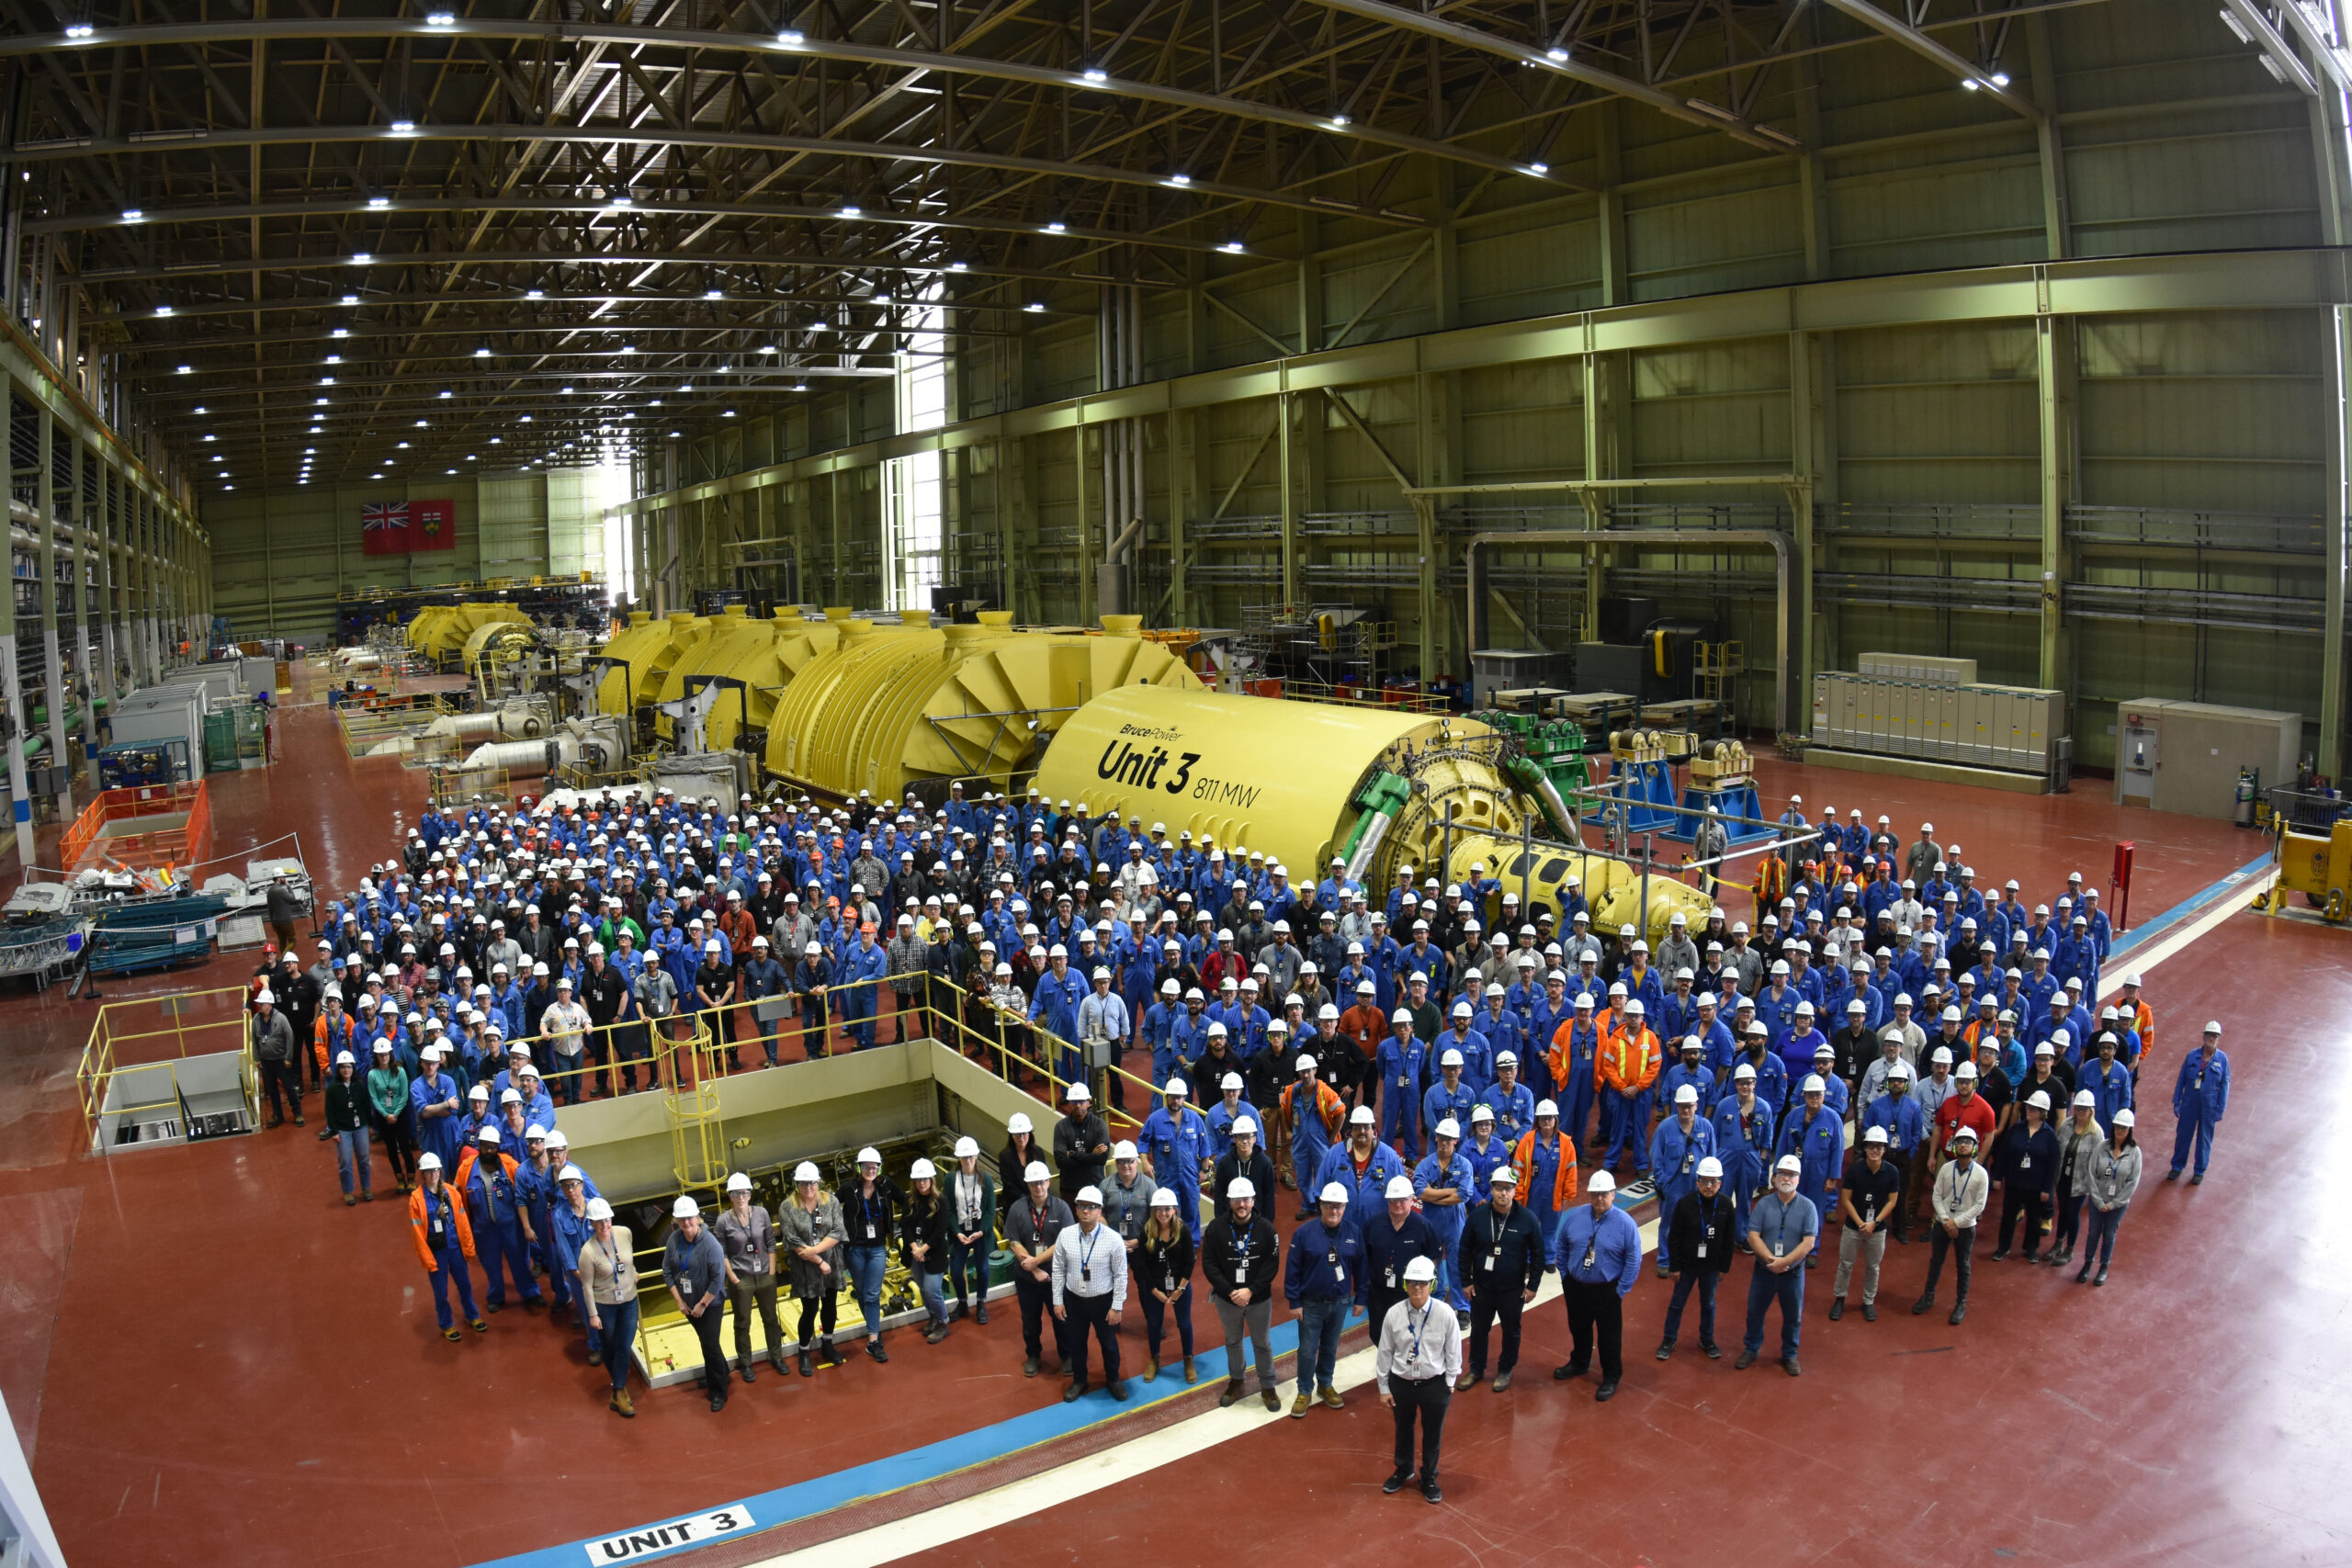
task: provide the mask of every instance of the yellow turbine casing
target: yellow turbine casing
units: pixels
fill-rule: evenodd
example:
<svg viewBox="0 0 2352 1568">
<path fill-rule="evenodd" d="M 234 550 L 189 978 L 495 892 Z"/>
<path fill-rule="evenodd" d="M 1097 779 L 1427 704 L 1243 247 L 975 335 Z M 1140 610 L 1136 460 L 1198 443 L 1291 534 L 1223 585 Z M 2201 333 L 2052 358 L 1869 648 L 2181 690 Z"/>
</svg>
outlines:
<svg viewBox="0 0 2352 1568">
<path fill-rule="evenodd" d="M 989 612 L 978 625 L 887 631 L 852 622 L 834 649 L 812 659 L 786 689 L 770 721 L 767 765 L 772 772 L 839 795 L 899 796 L 925 781 L 987 778 L 1001 785 L 1094 693 L 1137 683 L 1197 686 L 1197 678 L 1164 648 L 1136 637 L 1133 619 L 1116 618 L 1108 636 L 1015 631 L 1003 613 Z"/>
<path fill-rule="evenodd" d="M 629 626 L 612 637 L 601 651 L 605 658 L 626 661 L 628 673 L 609 670 L 598 688 L 598 708 L 607 714 L 624 714 L 633 705 L 640 708 L 678 694 L 668 690 L 667 676 L 684 656 L 708 635 L 710 623 L 707 618 L 682 612 L 656 619 L 642 612 L 631 612 Z"/>
<path fill-rule="evenodd" d="M 705 745 L 710 751 L 739 748 L 746 714 L 752 729 L 766 730 L 783 691 L 808 663 L 837 647 L 842 631 L 840 622 L 807 619 L 797 607 L 779 608 L 767 619 L 751 618 L 733 606 L 718 620 L 709 637 L 680 660 L 673 681 L 682 695 L 691 676 L 707 673 L 743 682 L 741 698 L 732 690 L 722 693 L 704 719 Z M 666 738 L 670 735 L 673 721 L 663 716 L 656 724 Z M 897 628 L 876 628 L 894 636 Z"/>
<path fill-rule="evenodd" d="M 1479 875 L 1499 877 L 1500 890 L 1520 891 L 1523 862 L 1529 898 L 1557 907 L 1567 875 L 1576 874 L 1599 922 L 1633 921 L 1641 898 L 1641 876 L 1622 862 L 1537 835 L 1522 857 L 1522 825 L 1544 834 L 1542 815 L 1493 764 L 1494 731 L 1476 721 L 1382 708 L 1317 704 L 1161 686 L 1127 686 L 1098 694 L 1062 726 L 1037 771 L 1035 784 L 1049 800 L 1084 802 L 1097 818 L 1114 811 L 1236 852 L 1262 852 L 1298 880 L 1322 880 L 1333 856 L 1349 853 L 1361 813 L 1354 800 L 1380 773 L 1407 773 L 1414 786 L 1363 871 L 1367 885 L 1386 887 L 1404 865 L 1449 884 Z M 1649 878 L 1649 926 L 1661 940 L 1678 909 L 1697 927 L 1711 906 L 1703 895 L 1666 876 Z"/>
<path fill-rule="evenodd" d="M 512 604 L 498 603 L 469 603 L 457 605 L 429 606 L 420 611 L 404 630 L 404 639 L 411 648 L 435 660 L 458 654 L 476 629 L 494 623 L 510 622 L 528 624 L 528 617 Z"/>
</svg>

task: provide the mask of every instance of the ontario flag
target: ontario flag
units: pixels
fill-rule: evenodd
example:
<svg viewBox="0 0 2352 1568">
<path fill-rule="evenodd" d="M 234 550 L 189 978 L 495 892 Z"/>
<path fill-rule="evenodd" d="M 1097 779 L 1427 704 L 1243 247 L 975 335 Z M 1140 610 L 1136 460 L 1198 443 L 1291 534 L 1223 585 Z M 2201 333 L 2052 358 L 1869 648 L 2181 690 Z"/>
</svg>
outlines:
<svg viewBox="0 0 2352 1568">
<path fill-rule="evenodd" d="M 454 502 L 448 499 L 363 503 L 362 511 L 363 554 L 371 556 L 410 553 L 423 550 L 453 549 L 455 542 Z"/>
</svg>

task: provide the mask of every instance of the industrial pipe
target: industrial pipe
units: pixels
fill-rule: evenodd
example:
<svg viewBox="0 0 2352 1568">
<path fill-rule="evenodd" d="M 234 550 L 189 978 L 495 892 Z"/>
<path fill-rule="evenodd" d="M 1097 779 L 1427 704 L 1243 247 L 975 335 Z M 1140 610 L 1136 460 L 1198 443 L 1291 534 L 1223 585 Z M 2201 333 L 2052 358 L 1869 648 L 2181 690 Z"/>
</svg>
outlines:
<svg viewBox="0 0 2352 1568">
<path fill-rule="evenodd" d="M 1628 530 L 1548 529 L 1481 533 L 1471 537 L 1464 546 L 1466 592 L 1464 636 L 1475 649 L 1486 586 L 1478 564 L 1478 554 L 1484 547 L 1538 544 L 1625 548 L 1653 547 L 1660 544 L 1741 544 L 1768 546 L 1775 554 L 1777 587 L 1775 697 L 1775 729 L 1786 733 L 1797 706 L 1792 689 L 1795 674 L 1793 617 L 1792 551 L 1788 535 L 1775 529 L 1722 529 L 1645 528 Z"/>
</svg>

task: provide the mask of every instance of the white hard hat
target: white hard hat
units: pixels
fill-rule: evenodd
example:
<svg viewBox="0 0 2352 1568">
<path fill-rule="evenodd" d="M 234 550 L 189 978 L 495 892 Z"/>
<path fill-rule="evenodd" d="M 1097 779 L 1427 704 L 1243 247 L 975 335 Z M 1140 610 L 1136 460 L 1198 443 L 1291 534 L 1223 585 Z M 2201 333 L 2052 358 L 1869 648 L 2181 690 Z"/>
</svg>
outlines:
<svg viewBox="0 0 2352 1568">
<path fill-rule="evenodd" d="M 586 1207 L 586 1217 L 592 1222 L 609 1222 L 615 1216 L 610 1201 L 601 1197 L 589 1199 Z"/>
<path fill-rule="evenodd" d="M 1461 1128 L 1453 1117 L 1442 1118 L 1433 1131 L 1433 1136 L 1458 1139 L 1461 1135 Z"/>
<path fill-rule="evenodd" d="M 933 1163 L 927 1157 L 916 1159 L 910 1170 L 910 1179 L 936 1179 L 937 1173 Z"/>
<path fill-rule="evenodd" d="M 1051 1175 L 1043 1161 L 1032 1161 L 1025 1168 L 1023 1173 L 1024 1184 L 1039 1183 L 1049 1180 Z"/>
<path fill-rule="evenodd" d="M 1385 1201 L 1411 1200 L 1415 1195 L 1411 1179 L 1405 1176 L 1399 1175 L 1390 1179 L 1385 1189 Z"/>
<path fill-rule="evenodd" d="M 1189 1093 L 1189 1087 L 1181 1077 L 1171 1077 L 1163 1087 L 1163 1094 L 1183 1097 Z"/>
<path fill-rule="evenodd" d="M 1349 1119 L 1351 1126 L 1372 1126 L 1376 1124 L 1376 1113 L 1370 1105 L 1359 1105 L 1351 1111 Z"/>
<path fill-rule="evenodd" d="M 1459 1049 L 1448 1049 L 1440 1057 L 1440 1067 L 1452 1066 L 1459 1067 L 1464 1065 L 1464 1059 Z"/>
<path fill-rule="evenodd" d="M 1247 1178 L 1236 1178 L 1227 1187 L 1227 1197 L 1229 1201 L 1255 1199 L 1256 1193 L 1254 1183 Z"/>
<path fill-rule="evenodd" d="M 860 1148 L 856 1155 L 854 1163 L 860 1166 L 871 1164 L 878 1167 L 882 1161 L 877 1150 L 871 1146 Z"/>
<path fill-rule="evenodd" d="M 1427 1283 L 1434 1280 L 1436 1272 L 1435 1263 L 1428 1258 L 1417 1256 L 1407 1262 L 1403 1278 L 1409 1283 Z"/>
<path fill-rule="evenodd" d="M 1614 1192 L 1617 1184 L 1613 1174 L 1606 1169 L 1595 1171 L 1588 1181 L 1586 1187 L 1587 1193 Z"/>
<path fill-rule="evenodd" d="M 1696 1106 L 1700 1098 L 1695 1085 L 1686 1083 L 1678 1087 L 1675 1091 L 1673 1102 L 1677 1105 L 1689 1104 Z"/>
<path fill-rule="evenodd" d="M 1775 1174 L 1787 1173 L 1802 1175 L 1804 1163 L 1801 1156 L 1793 1153 L 1781 1156 L 1775 1163 Z"/>
<path fill-rule="evenodd" d="M 258 1004 L 274 1004 L 275 1000 L 274 994 L 266 987 L 257 992 L 254 999 Z"/>
<path fill-rule="evenodd" d="M 1865 1145 L 1875 1144 L 1883 1145 L 1889 1141 L 1887 1131 L 1883 1126 L 1871 1126 L 1863 1133 L 1861 1141 Z"/>
<path fill-rule="evenodd" d="M 725 1191 L 730 1194 L 739 1191 L 749 1193 L 752 1189 L 752 1183 L 748 1174 L 739 1171 L 729 1175 L 725 1185 Z"/>
<path fill-rule="evenodd" d="M 795 1183 L 816 1183 L 821 1179 L 819 1168 L 812 1162 L 803 1161 L 797 1166 L 794 1174 Z"/>
<path fill-rule="evenodd" d="M 429 1151 L 421 1155 L 417 1161 L 417 1169 L 421 1171 L 427 1170 L 438 1170 L 442 1168 L 442 1162 L 437 1155 Z"/>
<path fill-rule="evenodd" d="M 1238 1116 L 1233 1122 L 1230 1128 L 1230 1134 L 1237 1138 L 1244 1136 L 1255 1136 L 1259 1131 L 1254 1120 L 1248 1116 Z"/>
<path fill-rule="evenodd" d="M 692 1196 L 681 1194 L 674 1201 L 673 1211 L 673 1218 L 678 1219 L 699 1216 L 700 1211 L 697 1201 Z"/>
<path fill-rule="evenodd" d="M 1822 1077 L 1816 1074 L 1808 1074 L 1801 1083 L 1801 1093 L 1826 1093 L 1826 1083 Z"/>
<path fill-rule="evenodd" d="M 2051 1108 L 2051 1100 L 2046 1091 L 2037 1089 L 2027 1097 L 2024 1104 L 2029 1108 L 2041 1110 L 2046 1113 Z"/>
<path fill-rule="evenodd" d="M 1130 1140 L 1121 1140 L 1113 1146 L 1113 1157 L 1116 1160 L 1135 1159 L 1138 1157 L 1137 1146 Z"/>
<path fill-rule="evenodd" d="M 1009 1135 L 1033 1133 L 1032 1120 L 1023 1112 L 1014 1112 L 1007 1122 L 1007 1131 Z"/>
<path fill-rule="evenodd" d="M 1067 1102 L 1088 1101 L 1091 1097 L 1091 1090 L 1083 1081 L 1074 1081 L 1066 1088 L 1064 1098 Z"/>
<path fill-rule="evenodd" d="M 1723 1173 L 1723 1168 L 1720 1160 L 1711 1156 L 1702 1159 L 1695 1168 L 1694 1175 L 1697 1179 L 1721 1179 Z"/>
<path fill-rule="evenodd" d="M 1556 1118 L 1559 1113 L 1557 1106 L 1554 1100 L 1548 1099 L 1537 1101 L 1533 1113 L 1537 1118 L 1549 1117 Z"/>
<path fill-rule="evenodd" d="M 2135 1125 L 2136 1118 L 2134 1111 L 2128 1106 L 2118 1110 L 2113 1115 L 2112 1125 L 2120 1127 L 2131 1127 Z"/>
</svg>

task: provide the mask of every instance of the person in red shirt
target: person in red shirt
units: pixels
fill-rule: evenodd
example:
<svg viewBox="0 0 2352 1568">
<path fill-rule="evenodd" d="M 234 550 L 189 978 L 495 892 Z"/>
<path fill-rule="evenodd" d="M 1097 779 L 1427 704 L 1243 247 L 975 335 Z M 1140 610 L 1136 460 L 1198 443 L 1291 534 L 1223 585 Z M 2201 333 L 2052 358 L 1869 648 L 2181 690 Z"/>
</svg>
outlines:
<svg viewBox="0 0 2352 1568">
<path fill-rule="evenodd" d="M 1942 1102 L 1936 1111 L 1930 1177 L 1948 1159 L 1951 1142 L 1957 1129 L 1964 1125 L 1975 1133 L 1979 1147 L 1989 1145 L 1996 1118 L 1989 1101 L 1976 1092 L 1979 1073 L 1973 1063 L 1962 1062 L 1953 1072 L 1956 1092 Z"/>
</svg>

